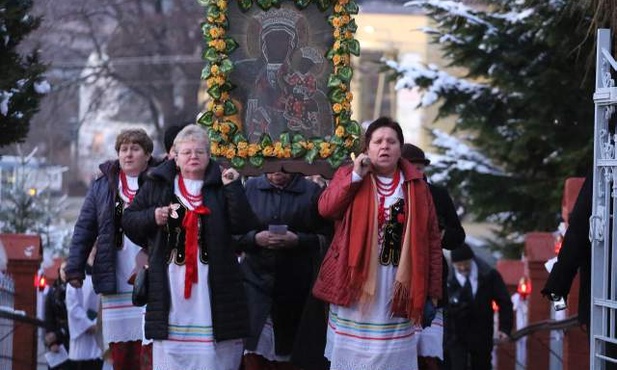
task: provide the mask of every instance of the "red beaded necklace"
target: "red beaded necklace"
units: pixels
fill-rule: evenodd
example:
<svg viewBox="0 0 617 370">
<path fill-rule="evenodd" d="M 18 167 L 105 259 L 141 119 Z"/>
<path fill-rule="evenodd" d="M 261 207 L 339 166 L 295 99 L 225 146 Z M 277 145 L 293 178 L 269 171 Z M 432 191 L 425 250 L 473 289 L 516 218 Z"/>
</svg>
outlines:
<svg viewBox="0 0 617 370">
<path fill-rule="evenodd" d="M 399 184 L 400 180 L 400 171 L 396 169 L 392 182 L 389 184 L 381 181 L 377 176 L 373 176 L 379 198 L 378 213 L 378 227 L 380 230 L 385 222 L 386 217 L 385 204 L 385 198 L 391 196 L 396 190 Z"/>
<path fill-rule="evenodd" d="M 193 208 L 197 208 L 198 206 L 202 204 L 203 198 L 201 193 L 198 195 L 193 195 L 189 193 L 186 187 L 182 174 L 179 174 L 178 183 L 180 193 L 189 203 Z"/>
<path fill-rule="evenodd" d="M 130 189 L 127 179 L 126 174 L 121 169 L 120 174 L 120 178 L 122 190 L 122 193 L 128 200 L 129 205 L 133 200 L 135 196 L 138 189 Z"/>
</svg>

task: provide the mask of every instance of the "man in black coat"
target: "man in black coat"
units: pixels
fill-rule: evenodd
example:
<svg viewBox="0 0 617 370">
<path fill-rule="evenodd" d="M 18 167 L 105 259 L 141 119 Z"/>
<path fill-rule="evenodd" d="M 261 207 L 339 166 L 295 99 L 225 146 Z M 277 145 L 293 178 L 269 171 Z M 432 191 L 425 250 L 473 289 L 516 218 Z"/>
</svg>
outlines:
<svg viewBox="0 0 617 370">
<path fill-rule="evenodd" d="M 452 370 L 491 370 L 491 354 L 493 346 L 494 322 L 493 301 L 498 305 L 499 327 L 496 340 L 505 340 L 509 337 L 513 324 L 513 308 L 510 297 L 504 282 L 500 274 L 483 261 L 476 257 L 470 247 L 465 244 L 451 252 L 452 267 L 448 281 L 450 320 L 451 329 L 447 344 Z"/>
<path fill-rule="evenodd" d="M 541 293 L 550 299 L 567 298 L 573 281 L 580 268 L 580 292 L 578 306 L 578 322 L 586 328 L 590 324 L 590 293 L 591 279 L 590 275 L 591 261 L 591 243 L 589 237 L 589 219 L 592 213 L 593 173 L 589 173 L 586 177 L 569 218 L 569 222 L 557 260 Z"/>
<path fill-rule="evenodd" d="M 443 249 L 452 250 L 458 247 L 464 243 L 466 235 L 464 230 L 460 222 L 456 209 L 447 189 L 430 183 L 428 183 L 429 189 L 433 198 L 439 225 L 442 237 L 441 242 Z M 405 143 L 402 149 L 402 157 L 410 161 L 420 172 L 424 173 L 426 166 L 430 165 L 430 160 L 427 159 L 423 150 L 413 144 Z M 423 342 L 430 343 L 430 339 L 424 337 L 431 331 L 422 333 L 420 337 L 419 365 L 419 370 L 429 370 L 438 368 L 436 357 L 432 356 L 435 352 L 429 349 L 425 352 Z M 442 308 L 447 300 L 447 287 L 448 265 L 444 258 L 442 263 L 443 267 L 443 299 L 439 304 Z M 444 313 L 442 328 L 448 328 L 444 321 L 447 321 L 447 312 Z M 437 322 L 434 329 L 440 327 Z"/>
</svg>

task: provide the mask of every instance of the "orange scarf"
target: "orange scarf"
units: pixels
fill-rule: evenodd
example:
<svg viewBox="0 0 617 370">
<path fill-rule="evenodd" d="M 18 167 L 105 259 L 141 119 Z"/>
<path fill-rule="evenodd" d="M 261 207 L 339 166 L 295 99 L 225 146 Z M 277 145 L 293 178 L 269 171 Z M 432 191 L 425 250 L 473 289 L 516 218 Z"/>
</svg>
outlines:
<svg viewBox="0 0 617 370">
<path fill-rule="evenodd" d="M 392 306 L 392 313 L 396 316 L 406 317 L 417 323 L 421 320 L 423 307 L 428 293 L 428 265 L 429 261 L 427 240 L 419 240 L 419 235 L 427 235 L 428 211 L 424 205 L 419 205 L 416 192 L 417 185 L 414 181 L 402 184 L 405 194 L 405 223 L 401 255 L 395 278 Z M 375 187 L 372 178 L 363 180 L 352 202 L 350 215 L 351 219 L 350 226 L 348 265 L 349 269 L 348 286 L 352 294 L 352 299 L 362 302 L 370 301 L 374 296 L 376 287 L 376 275 L 378 250 L 377 233 L 377 198 L 375 192 Z"/>
<path fill-rule="evenodd" d="M 185 230 L 185 244 L 186 264 L 184 290 L 184 298 L 188 300 L 191 296 L 192 284 L 198 282 L 197 256 L 198 252 L 199 215 L 206 215 L 210 214 L 210 210 L 202 204 L 193 210 L 187 210 L 182 222 L 182 225 Z"/>
</svg>

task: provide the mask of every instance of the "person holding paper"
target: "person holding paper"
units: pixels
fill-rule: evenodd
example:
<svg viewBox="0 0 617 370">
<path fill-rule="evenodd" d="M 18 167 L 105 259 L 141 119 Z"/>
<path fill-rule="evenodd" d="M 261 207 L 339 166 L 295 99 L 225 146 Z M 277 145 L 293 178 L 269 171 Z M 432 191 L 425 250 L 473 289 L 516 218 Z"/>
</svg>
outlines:
<svg viewBox="0 0 617 370">
<path fill-rule="evenodd" d="M 254 370 L 267 368 L 278 369 L 294 369 L 295 367 L 289 362 L 297 330 L 316 270 L 315 261 L 320 259 L 321 252 L 325 249 L 329 228 L 328 223 L 320 217 L 317 211 L 317 200 L 322 189 L 315 183 L 306 179 L 302 175 L 276 171 L 246 181 L 246 193 L 252 208 L 259 220 L 259 226 L 243 235 L 237 236 L 239 247 L 245 254 L 241 267 L 244 274 L 244 283 L 250 304 L 251 328 L 250 335 L 246 341 L 244 361 L 245 370 Z"/>
</svg>

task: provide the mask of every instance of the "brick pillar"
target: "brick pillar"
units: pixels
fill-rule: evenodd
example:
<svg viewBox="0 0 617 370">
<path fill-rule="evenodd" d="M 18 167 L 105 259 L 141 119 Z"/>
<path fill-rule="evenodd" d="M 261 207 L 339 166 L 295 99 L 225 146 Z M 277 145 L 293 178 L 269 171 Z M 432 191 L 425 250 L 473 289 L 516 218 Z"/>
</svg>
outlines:
<svg viewBox="0 0 617 370">
<path fill-rule="evenodd" d="M 542 232 L 532 232 L 525 235 L 525 255 L 527 259 L 528 271 L 532 286 L 531 294 L 528 298 L 528 304 L 529 310 L 528 323 L 531 324 L 536 322 L 550 319 L 550 302 L 542 296 L 541 289 L 545 284 L 548 277 L 548 273 L 543 265 L 546 261 L 554 256 L 554 237 L 552 233 Z M 550 344 L 549 331 L 539 331 L 530 335 L 527 340 L 527 370 L 545 370 L 549 368 L 549 352 Z"/>
<path fill-rule="evenodd" d="M 511 296 L 516 292 L 519 280 L 524 274 L 524 263 L 520 260 L 499 260 L 496 265 L 496 269 L 501 275 Z M 512 341 L 507 343 L 498 344 L 496 348 L 497 364 L 496 370 L 515 370 L 516 346 Z M 513 331 L 521 328 L 514 327 Z M 516 326 L 516 321 L 514 317 L 514 322 Z"/>
<path fill-rule="evenodd" d="M 28 317 L 36 318 L 36 291 L 34 285 L 34 278 L 37 273 L 42 258 L 41 241 L 39 235 L 9 234 L 0 234 L 0 241 L 4 245 L 8 259 L 7 273 L 13 278 L 15 285 L 14 310 L 23 310 Z M 15 329 L 13 335 L 13 370 L 37 370 L 37 327 L 31 324 L 15 322 Z"/>
<path fill-rule="evenodd" d="M 583 332 L 581 328 L 578 326 L 573 328 L 568 329 L 565 333 L 563 344 L 563 370 L 582 370 L 589 369 L 589 340 L 587 334 Z M 585 178 L 568 178 L 565 183 L 562 204 L 562 216 L 565 222 L 567 223 L 572 210 Z M 577 275 L 572 285 L 568 299 L 568 306 L 566 310 L 566 317 L 575 316 L 578 312 L 579 288 L 579 276 Z"/>
</svg>

